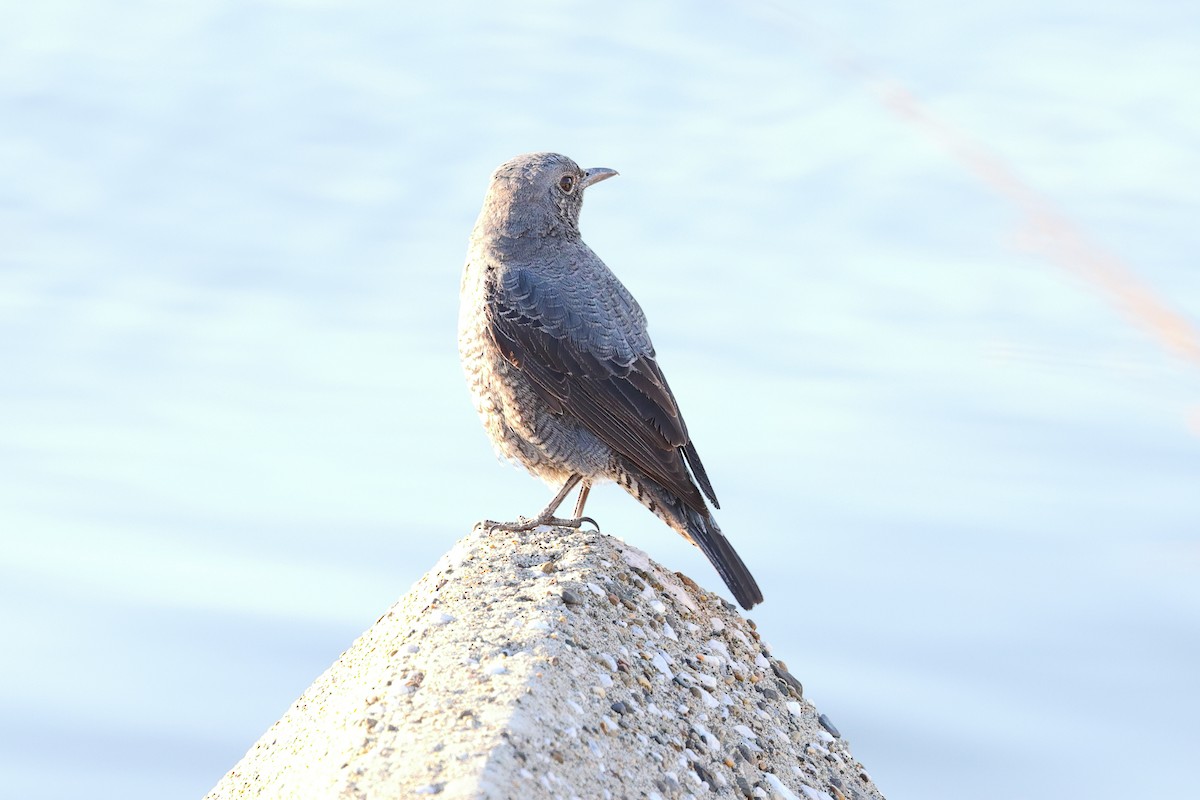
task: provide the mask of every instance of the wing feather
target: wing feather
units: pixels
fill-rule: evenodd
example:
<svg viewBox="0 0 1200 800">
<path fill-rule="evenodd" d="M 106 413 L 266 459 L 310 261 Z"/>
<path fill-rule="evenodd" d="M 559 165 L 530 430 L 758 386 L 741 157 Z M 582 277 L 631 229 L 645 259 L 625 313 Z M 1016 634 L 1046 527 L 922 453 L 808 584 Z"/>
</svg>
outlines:
<svg viewBox="0 0 1200 800">
<path fill-rule="evenodd" d="M 676 402 L 646 337 L 645 353 L 623 353 L 630 358 L 618 358 L 621 349 L 610 342 L 595 342 L 586 329 L 587 315 L 572 307 L 567 298 L 525 270 L 515 270 L 503 284 L 494 280 L 489 286 L 488 310 L 491 336 L 508 361 L 529 378 L 531 385 L 553 413 L 571 415 L 617 453 L 625 457 L 703 516 L 709 514 L 700 490 L 717 506 L 715 494 L 690 438 Z"/>
</svg>

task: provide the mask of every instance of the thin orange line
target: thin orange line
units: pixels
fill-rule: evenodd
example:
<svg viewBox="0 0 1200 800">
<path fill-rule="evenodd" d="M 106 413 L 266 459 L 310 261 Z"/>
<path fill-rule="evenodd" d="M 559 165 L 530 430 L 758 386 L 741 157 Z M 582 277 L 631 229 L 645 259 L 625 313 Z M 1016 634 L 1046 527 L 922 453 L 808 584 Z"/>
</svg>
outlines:
<svg viewBox="0 0 1200 800">
<path fill-rule="evenodd" d="M 1134 322 L 1150 332 L 1167 351 L 1200 367 L 1200 333 L 1191 321 L 1163 301 L 1118 258 L 1094 243 L 1046 198 L 1031 187 L 998 156 L 981 144 L 934 117 L 898 82 L 884 78 L 848 48 L 841 47 L 809 17 L 789 5 L 763 0 L 757 5 L 785 23 L 813 50 L 825 50 L 825 59 L 833 69 L 865 85 L 870 93 L 897 117 L 921 129 L 988 186 L 1011 201 L 1024 214 L 1031 244 L 1049 261 L 1076 274 L 1103 290 Z"/>
<path fill-rule="evenodd" d="M 1151 288 L 1137 279 L 1132 270 L 1118 258 L 1090 241 L 1083 232 L 1045 198 L 1025 182 L 997 156 L 989 151 L 980 143 L 965 136 L 934 117 L 907 91 L 895 83 L 871 81 L 868 90 L 898 117 L 923 130 L 942 145 L 947 152 L 996 192 L 1012 201 L 1025 216 L 1032 243 L 1049 261 L 1079 275 L 1104 291 L 1137 323 L 1152 333 L 1167 350 L 1200 367 L 1200 334 L 1189 320 L 1157 297 Z"/>
</svg>

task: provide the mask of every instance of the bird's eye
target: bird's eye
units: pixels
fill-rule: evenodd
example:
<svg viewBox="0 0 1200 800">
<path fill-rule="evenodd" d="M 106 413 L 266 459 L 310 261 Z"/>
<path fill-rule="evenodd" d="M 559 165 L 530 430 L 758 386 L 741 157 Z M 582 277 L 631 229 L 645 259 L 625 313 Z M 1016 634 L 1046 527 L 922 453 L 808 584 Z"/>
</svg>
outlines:
<svg viewBox="0 0 1200 800">
<path fill-rule="evenodd" d="M 570 175 L 563 175 L 559 182 L 560 189 L 566 193 L 570 193 L 573 189 L 575 185 L 575 178 Z"/>
</svg>

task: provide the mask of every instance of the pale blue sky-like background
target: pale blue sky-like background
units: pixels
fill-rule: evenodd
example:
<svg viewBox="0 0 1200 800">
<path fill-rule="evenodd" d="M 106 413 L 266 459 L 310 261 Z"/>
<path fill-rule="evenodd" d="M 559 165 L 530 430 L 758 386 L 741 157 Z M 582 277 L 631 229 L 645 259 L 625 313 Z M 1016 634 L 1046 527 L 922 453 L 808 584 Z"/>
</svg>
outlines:
<svg viewBox="0 0 1200 800">
<path fill-rule="evenodd" d="M 768 601 L 751 615 L 890 798 L 1187 796 L 1194 791 L 1200 695 L 1200 361 L 1186 349 L 1200 320 L 1200 6 L 1172 2 L 794 3 L 94 3 L 49 1 L 0 8 L 0 780 L 11 797 L 201 797 L 323 669 L 480 517 L 509 518 L 541 508 L 549 490 L 493 458 L 466 396 L 454 343 L 460 263 L 491 168 L 519 152 L 549 148 L 623 174 L 588 192 L 583 235 L 642 300 L 665 368 L 723 503 L 719 521 L 757 575 Z M 588 513 L 665 564 L 720 587 L 702 556 L 611 486 L 593 494 Z"/>
</svg>

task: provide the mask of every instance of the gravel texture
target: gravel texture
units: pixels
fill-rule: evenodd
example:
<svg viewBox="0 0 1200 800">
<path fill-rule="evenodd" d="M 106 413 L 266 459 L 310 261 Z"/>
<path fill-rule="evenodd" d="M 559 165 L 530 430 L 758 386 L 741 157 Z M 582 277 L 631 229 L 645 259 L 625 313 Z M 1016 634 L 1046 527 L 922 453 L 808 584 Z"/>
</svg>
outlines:
<svg viewBox="0 0 1200 800">
<path fill-rule="evenodd" d="M 823 722 L 783 663 L 772 657 L 752 622 L 681 574 L 668 572 L 635 548 L 600 532 L 542 528 L 518 534 L 476 530 L 459 542 L 325 672 L 222 780 L 207 797 L 332 798 L 489 798 L 497 800 L 730 797 L 854 800 L 883 797 L 827 718 Z"/>
</svg>

